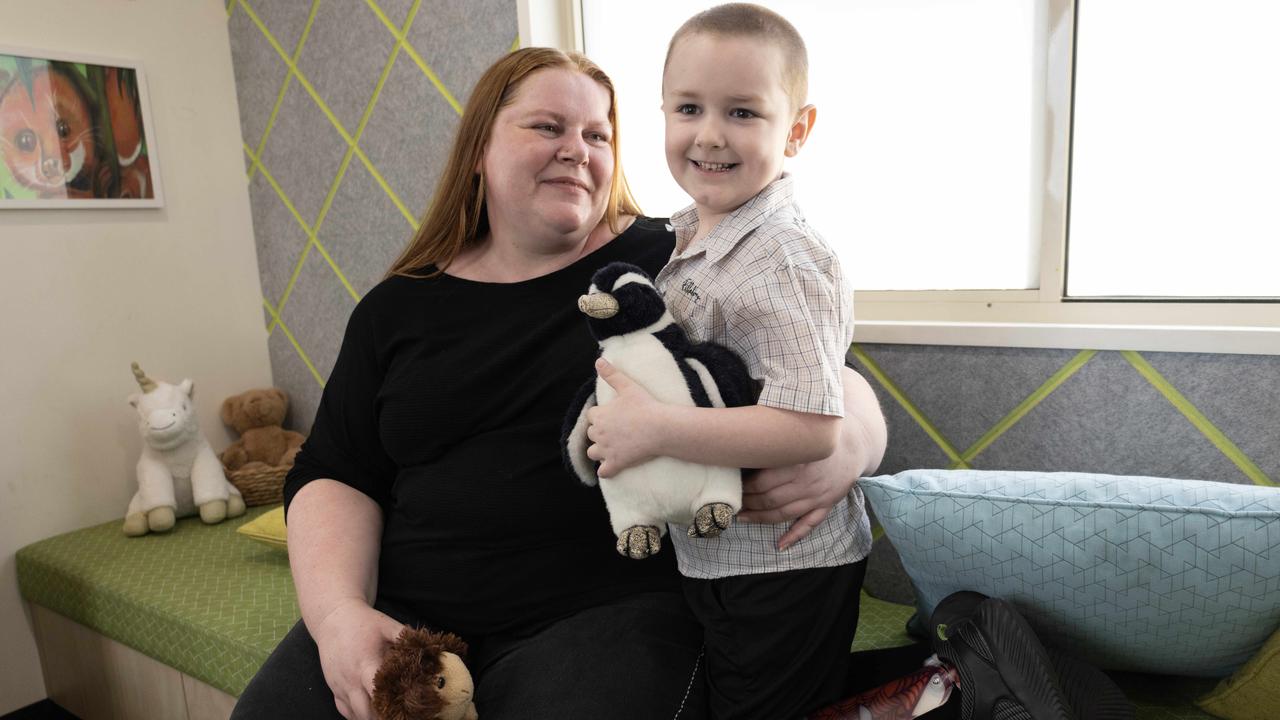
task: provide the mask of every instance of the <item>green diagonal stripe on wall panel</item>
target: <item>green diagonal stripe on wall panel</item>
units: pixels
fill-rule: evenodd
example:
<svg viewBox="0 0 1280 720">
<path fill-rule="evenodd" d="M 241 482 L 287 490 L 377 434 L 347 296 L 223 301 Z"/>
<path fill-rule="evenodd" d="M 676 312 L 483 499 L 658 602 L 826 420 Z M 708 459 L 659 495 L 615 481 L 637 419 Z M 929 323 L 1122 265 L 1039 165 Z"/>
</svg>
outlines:
<svg viewBox="0 0 1280 720">
<path fill-rule="evenodd" d="M 1138 353 L 1133 351 L 1122 351 L 1121 355 L 1158 391 L 1177 409 L 1216 447 L 1256 484 L 1272 486 L 1278 484 L 1271 479 L 1184 396 Z"/>
<path fill-rule="evenodd" d="M 364 0 L 397 39 L 406 52 L 442 96 L 455 110 L 460 116 L 464 109 L 436 74 L 407 39 L 408 22 L 403 30 L 396 28 L 394 24 L 380 7 L 372 0 Z"/>
<path fill-rule="evenodd" d="M 348 279 L 346 274 L 319 240 L 320 229 L 329 211 L 367 125 L 401 49 L 401 45 L 396 45 L 392 49 L 375 85 L 373 92 L 362 114 L 353 138 L 340 164 L 339 169 L 325 197 L 310 236 L 310 240 L 328 263 L 338 279 L 354 300 L 358 302 L 361 298 Z M 421 4 L 421 0 L 415 0 L 407 15 L 402 32 L 406 32 L 412 24 Z M 287 290 L 280 302 L 279 310 L 282 310 L 289 294 Z M 294 274 L 295 279 L 303 261 L 300 260 Z M 292 279 L 289 288 L 293 286 Z"/>
<path fill-rule="evenodd" d="M 297 76 L 299 82 L 316 104 L 347 143 L 351 143 L 352 139 L 349 133 L 320 96 L 318 92 L 285 51 L 246 0 L 238 0 L 247 14 L 287 66 L 292 74 Z"/>
<path fill-rule="evenodd" d="M 275 121 L 293 77 L 293 73 L 287 71 L 272 109 L 262 136 L 254 152 L 255 156 L 261 156 L 274 125 Z M 309 35 L 316 16 L 319 5 L 319 0 L 312 0 L 312 4 L 304 27 L 291 59 L 295 66 L 301 54 L 304 45 Z M 259 165 L 255 164 L 248 172 L 250 180 Z"/>
<path fill-rule="evenodd" d="M 264 298 L 263 305 L 272 316 L 274 326 L 278 326 L 292 345 L 300 358 L 305 364 L 321 387 L 324 387 L 325 381 L 287 326 L 282 321 L 277 310 Z"/>
<path fill-rule="evenodd" d="M 1098 353 L 1094 350 L 1082 350 L 1010 412 L 990 429 L 962 454 L 962 460 L 966 462 L 971 461 L 1049 395 Z M 956 464 L 953 469 L 962 467 Z"/>
<path fill-rule="evenodd" d="M 416 218 L 390 186 L 368 157 L 356 144 L 355 140 L 320 96 L 318 92 L 283 49 L 276 38 L 270 32 L 246 0 L 238 0 L 247 14 L 287 66 L 292 75 L 296 75 L 300 84 L 348 145 L 352 146 L 357 157 L 359 157 L 372 176 L 404 216 L 412 228 L 417 229 L 418 223 Z"/>
<path fill-rule="evenodd" d="M 293 290 L 300 275 L 303 266 L 312 249 L 315 245 L 308 241 L 304 246 L 299 258 L 295 264 L 290 277 L 280 298 L 275 301 L 278 308 L 282 309 L 286 303 Z M 273 319 L 268 328 L 269 333 L 275 326 L 276 321 Z M 272 310 L 273 318 L 278 315 L 279 310 Z"/>
<path fill-rule="evenodd" d="M 969 467 L 959 453 L 934 425 L 888 377 L 883 371 L 865 352 L 857 343 L 850 347 L 856 358 L 868 369 L 876 379 L 945 453 L 954 462 L 953 467 L 965 469 Z"/>
<path fill-rule="evenodd" d="M 313 234 L 310 226 L 297 209 L 291 200 L 265 166 L 247 145 L 243 145 L 245 153 L 249 156 L 254 167 L 261 169 L 264 177 L 275 191 L 285 206 L 303 229 L 309 236 Z"/>
</svg>

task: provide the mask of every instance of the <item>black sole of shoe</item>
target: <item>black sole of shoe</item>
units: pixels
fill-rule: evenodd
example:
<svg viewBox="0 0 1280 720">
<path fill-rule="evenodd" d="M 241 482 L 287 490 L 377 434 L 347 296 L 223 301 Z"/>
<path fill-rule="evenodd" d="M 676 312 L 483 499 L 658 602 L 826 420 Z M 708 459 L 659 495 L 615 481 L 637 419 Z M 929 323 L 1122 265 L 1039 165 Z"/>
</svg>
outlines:
<svg viewBox="0 0 1280 720">
<path fill-rule="evenodd" d="M 982 601 L 973 616 L 946 628 L 946 638 L 934 643 L 939 656 L 956 667 L 960 675 L 962 720 L 1077 720 L 1057 680 L 1057 673 L 1047 653 L 1028 624 L 1012 606 L 999 598 Z"/>
</svg>

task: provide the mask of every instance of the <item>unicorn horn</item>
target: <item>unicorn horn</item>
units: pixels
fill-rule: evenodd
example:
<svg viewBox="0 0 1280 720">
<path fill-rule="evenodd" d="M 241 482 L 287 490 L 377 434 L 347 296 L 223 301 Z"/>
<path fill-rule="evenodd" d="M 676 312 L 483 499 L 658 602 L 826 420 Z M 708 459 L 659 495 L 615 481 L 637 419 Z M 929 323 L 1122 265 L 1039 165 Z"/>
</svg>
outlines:
<svg viewBox="0 0 1280 720">
<path fill-rule="evenodd" d="M 139 385 L 144 393 L 151 392 L 157 388 L 156 383 L 148 377 L 144 373 L 137 362 L 132 362 L 131 365 L 133 373 Z"/>
</svg>

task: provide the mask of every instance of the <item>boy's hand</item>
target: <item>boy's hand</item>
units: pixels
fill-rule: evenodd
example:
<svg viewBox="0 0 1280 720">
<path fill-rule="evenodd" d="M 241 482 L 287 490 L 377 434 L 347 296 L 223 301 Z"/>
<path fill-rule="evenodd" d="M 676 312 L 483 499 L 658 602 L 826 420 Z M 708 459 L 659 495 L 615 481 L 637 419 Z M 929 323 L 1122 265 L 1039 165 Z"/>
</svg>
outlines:
<svg viewBox="0 0 1280 720">
<path fill-rule="evenodd" d="M 642 463 L 658 455 L 658 450 L 661 446 L 662 410 L 665 406 L 656 400 L 643 388 L 603 358 L 598 358 L 595 366 L 599 377 L 617 392 L 617 396 L 605 405 L 597 405 L 587 411 L 587 437 L 592 443 L 587 450 L 588 457 L 602 463 L 598 471 L 600 477 L 611 477 L 625 469 Z"/>
</svg>

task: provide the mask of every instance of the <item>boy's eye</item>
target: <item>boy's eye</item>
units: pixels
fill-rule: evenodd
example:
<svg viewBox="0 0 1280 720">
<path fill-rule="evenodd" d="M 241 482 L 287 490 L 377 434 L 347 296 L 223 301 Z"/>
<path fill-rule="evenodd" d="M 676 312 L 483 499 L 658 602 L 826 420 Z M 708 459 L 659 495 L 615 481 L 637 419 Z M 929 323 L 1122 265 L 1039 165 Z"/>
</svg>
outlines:
<svg viewBox="0 0 1280 720">
<path fill-rule="evenodd" d="M 691 104 L 681 104 L 676 107 L 676 113 L 680 114 L 689 115 L 697 114 L 699 110 L 698 106 Z"/>
<path fill-rule="evenodd" d="M 736 119 L 750 119 L 758 116 L 753 111 L 743 108 L 736 108 L 730 111 L 730 116 Z"/>
</svg>

